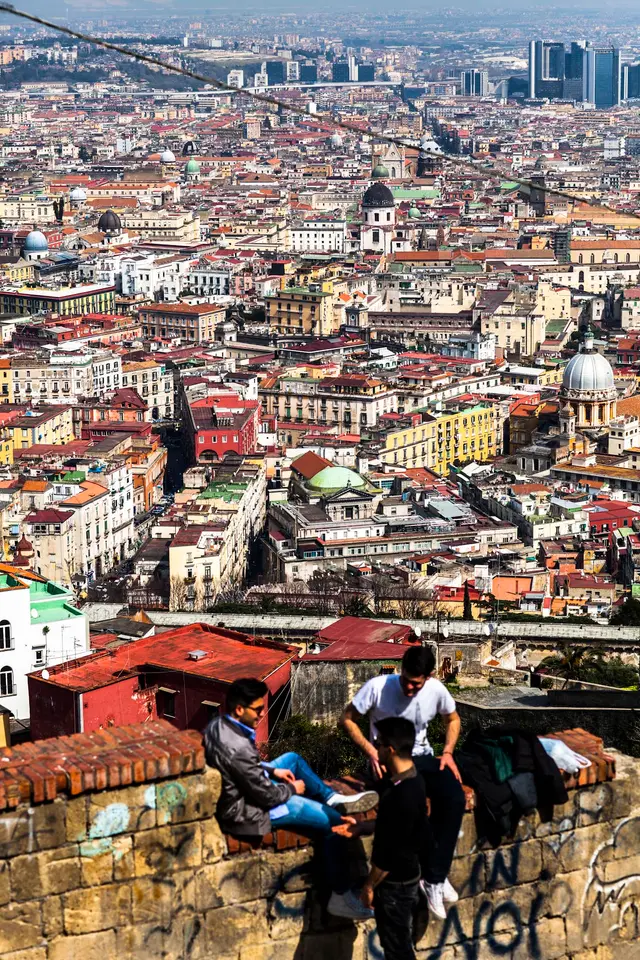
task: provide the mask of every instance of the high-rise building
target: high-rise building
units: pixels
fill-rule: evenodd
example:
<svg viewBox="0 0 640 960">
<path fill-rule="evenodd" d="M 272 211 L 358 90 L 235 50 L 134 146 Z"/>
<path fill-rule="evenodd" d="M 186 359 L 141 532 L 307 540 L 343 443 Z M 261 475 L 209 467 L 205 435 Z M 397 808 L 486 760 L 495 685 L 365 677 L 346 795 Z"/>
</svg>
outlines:
<svg viewBox="0 0 640 960">
<path fill-rule="evenodd" d="M 487 70 L 469 69 L 461 72 L 460 76 L 461 88 L 461 95 L 466 97 L 473 96 L 488 96 L 488 74 Z"/>
<path fill-rule="evenodd" d="M 269 86 L 281 84 L 285 83 L 285 66 L 282 60 L 276 60 L 272 61 L 267 61 L 265 66 L 263 64 L 263 72 L 266 72 L 268 79 Z"/>
<path fill-rule="evenodd" d="M 584 100 L 595 105 L 596 109 L 607 109 L 619 104 L 621 88 L 621 67 L 619 50 L 611 45 L 587 45 L 585 52 L 583 84 L 583 92 Z"/>
<path fill-rule="evenodd" d="M 349 62 L 346 60 L 334 60 L 332 67 L 332 80 L 336 83 L 348 83 L 351 79 L 350 75 Z"/>
<path fill-rule="evenodd" d="M 351 53 L 347 58 L 348 67 L 349 71 L 349 80 L 352 82 L 357 82 L 359 78 L 358 73 L 358 65 L 355 56 Z"/>
<path fill-rule="evenodd" d="M 367 62 L 362 62 L 358 64 L 357 71 L 357 78 L 359 82 L 371 82 L 375 80 L 375 68 L 373 63 Z"/>
<path fill-rule="evenodd" d="M 622 68 L 621 95 L 621 100 L 636 99 L 640 99 L 640 63 L 635 64 L 625 64 Z"/>
<path fill-rule="evenodd" d="M 584 64 L 586 44 L 585 41 L 573 41 L 569 50 L 565 54 L 565 77 L 563 89 L 563 99 L 581 101 L 583 98 L 583 86 Z"/>
<path fill-rule="evenodd" d="M 529 49 L 529 98 L 541 98 L 558 99 L 563 97 L 563 89 L 565 74 L 565 48 L 562 42 L 543 40 L 535 40 L 530 42 Z"/>
<path fill-rule="evenodd" d="M 234 69 L 229 72 L 227 76 L 227 84 L 230 86 L 235 87 L 239 89 L 244 86 L 244 71 L 241 69 Z"/>
<path fill-rule="evenodd" d="M 287 82 L 295 82 L 299 81 L 300 77 L 300 65 L 299 61 L 292 60 L 286 62 L 286 78 Z"/>
<path fill-rule="evenodd" d="M 317 82 L 318 76 L 317 64 L 312 61 L 306 61 L 300 64 L 300 81 L 304 83 L 313 83 Z"/>
</svg>

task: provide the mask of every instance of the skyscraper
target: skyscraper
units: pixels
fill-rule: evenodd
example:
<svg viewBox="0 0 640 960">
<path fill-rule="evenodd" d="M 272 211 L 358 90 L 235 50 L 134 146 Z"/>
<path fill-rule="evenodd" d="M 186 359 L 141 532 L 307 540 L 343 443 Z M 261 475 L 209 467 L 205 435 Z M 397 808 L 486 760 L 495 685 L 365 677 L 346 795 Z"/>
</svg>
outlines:
<svg viewBox="0 0 640 960">
<path fill-rule="evenodd" d="M 611 45 L 595 46 L 587 45 L 585 52 L 583 83 L 583 90 L 584 100 L 594 104 L 597 109 L 606 109 L 618 105 L 620 101 L 621 83 L 621 70 L 619 50 Z"/>
<path fill-rule="evenodd" d="M 635 64 L 625 64 L 622 69 L 621 100 L 640 99 L 640 63 Z"/>
<path fill-rule="evenodd" d="M 461 96 L 488 96 L 488 72 L 485 70 L 472 69 L 461 71 L 460 77 L 461 85 Z"/>
<path fill-rule="evenodd" d="M 546 40 L 535 40 L 530 42 L 529 49 L 529 98 L 542 98 L 557 99 L 563 97 L 563 86 L 565 75 L 565 50 L 564 43 Z"/>
<path fill-rule="evenodd" d="M 581 101 L 583 98 L 583 80 L 585 51 L 586 45 L 585 41 L 575 41 L 571 43 L 570 50 L 565 53 L 565 78 L 563 88 L 563 99 Z"/>
</svg>

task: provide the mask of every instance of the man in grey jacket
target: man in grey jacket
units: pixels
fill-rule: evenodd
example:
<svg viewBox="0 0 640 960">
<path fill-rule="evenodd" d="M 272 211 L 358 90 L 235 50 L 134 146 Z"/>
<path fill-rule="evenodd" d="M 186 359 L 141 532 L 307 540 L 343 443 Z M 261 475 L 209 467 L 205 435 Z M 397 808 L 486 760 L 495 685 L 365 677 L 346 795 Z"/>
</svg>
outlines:
<svg viewBox="0 0 640 960">
<path fill-rule="evenodd" d="M 317 776 L 299 754 L 287 753 L 268 763 L 262 761 L 255 744 L 255 730 L 265 709 L 266 684 L 254 678 L 243 678 L 230 685 L 226 700 L 227 712 L 210 723 L 205 732 L 206 761 L 222 773 L 222 789 L 217 809 L 218 820 L 224 831 L 238 837 L 262 836 L 274 829 L 290 828 L 309 836 L 323 839 L 332 889 L 328 910 L 331 914 L 357 920 L 368 919 L 373 913 L 362 905 L 358 895 L 348 888 L 348 868 L 344 838 L 335 834 L 332 829 L 346 822 L 342 814 L 367 811 L 376 805 L 378 797 L 374 790 L 347 796 L 335 792 Z"/>
</svg>

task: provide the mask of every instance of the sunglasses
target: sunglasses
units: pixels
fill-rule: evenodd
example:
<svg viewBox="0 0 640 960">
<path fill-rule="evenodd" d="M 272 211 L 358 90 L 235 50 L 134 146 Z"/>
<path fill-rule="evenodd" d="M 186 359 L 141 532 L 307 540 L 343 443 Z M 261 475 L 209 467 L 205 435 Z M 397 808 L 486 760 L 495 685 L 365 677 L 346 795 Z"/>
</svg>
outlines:
<svg viewBox="0 0 640 960">
<path fill-rule="evenodd" d="M 246 708 L 251 710 L 257 714 L 259 716 L 263 714 L 265 710 L 265 706 L 264 704 L 258 707 L 257 707 L 250 705 Z"/>
</svg>

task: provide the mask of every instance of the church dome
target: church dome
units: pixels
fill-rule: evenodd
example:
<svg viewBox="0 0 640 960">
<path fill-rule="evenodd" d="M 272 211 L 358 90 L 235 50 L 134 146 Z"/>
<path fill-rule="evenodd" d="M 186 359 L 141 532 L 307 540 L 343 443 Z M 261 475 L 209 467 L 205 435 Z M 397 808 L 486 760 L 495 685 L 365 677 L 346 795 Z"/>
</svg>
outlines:
<svg viewBox="0 0 640 960">
<path fill-rule="evenodd" d="M 175 154 L 169 149 L 167 149 L 161 153 L 160 159 L 162 163 L 171 163 L 175 162 Z"/>
<path fill-rule="evenodd" d="M 24 251 L 33 253 L 38 252 L 43 252 L 48 251 L 48 242 L 44 234 L 38 230 L 32 230 L 26 237 L 24 245 Z"/>
<path fill-rule="evenodd" d="M 188 174 L 192 174 L 199 173 L 200 169 L 200 164 L 194 159 L 190 159 L 187 163 L 185 167 L 185 172 Z"/>
<path fill-rule="evenodd" d="M 87 197 L 86 191 L 80 186 L 77 186 L 71 190 L 70 195 L 70 200 L 73 202 L 82 202 L 86 201 Z"/>
<path fill-rule="evenodd" d="M 395 203 L 393 195 L 390 189 L 383 183 L 377 181 L 368 188 L 363 197 L 362 206 L 369 208 L 394 207 Z"/>
<path fill-rule="evenodd" d="M 98 230 L 103 233 L 119 233 L 121 229 L 121 222 L 119 217 L 111 208 L 101 215 L 98 222 Z"/>
<path fill-rule="evenodd" d="M 194 140 L 189 140 L 184 143 L 182 150 L 182 155 L 186 156 L 194 154 L 196 151 L 196 146 Z"/>
<path fill-rule="evenodd" d="M 343 145 L 343 140 L 341 136 L 336 132 L 331 136 L 330 141 L 330 146 L 335 149 L 341 148 Z"/>
<path fill-rule="evenodd" d="M 389 178 L 389 171 L 387 167 L 380 163 L 378 163 L 374 168 L 371 175 L 373 179 L 384 179 Z"/>
<path fill-rule="evenodd" d="M 409 211 L 409 217 L 413 219 L 417 219 L 421 217 L 422 216 L 421 212 L 418 207 L 412 206 Z"/>
<path fill-rule="evenodd" d="M 593 349 L 593 335 L 587 331 L 582 350 L 571 359 L 564 371 L 562 388 L 564 393 L 569 391 L 573 394 L 583 394 L 590 396 L 596 393 L 615 394 L 615 384 L 613 370 L 608 360 Z"/>
<path fill-rule="evenodd" d="M 329 466 L 324 468 L 309 481 L 308 486 L 313 490 L 321 492 L 335 491 L 344 489 L 348 487 L 361 488 L 365 486 L 365 480 L 356 472 L 347 468 L 334 466 Z"/>
<path fill-rule="evenodd" d="M 420 151 L 427 154 L 437 154 L 442 155 L 443 151 L 433 138 L 425 135 L 420 142 Z"/>
</svg>

